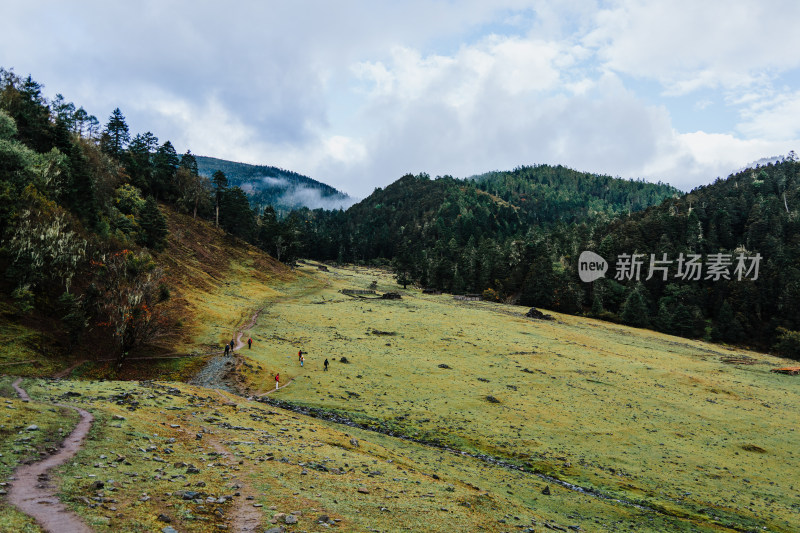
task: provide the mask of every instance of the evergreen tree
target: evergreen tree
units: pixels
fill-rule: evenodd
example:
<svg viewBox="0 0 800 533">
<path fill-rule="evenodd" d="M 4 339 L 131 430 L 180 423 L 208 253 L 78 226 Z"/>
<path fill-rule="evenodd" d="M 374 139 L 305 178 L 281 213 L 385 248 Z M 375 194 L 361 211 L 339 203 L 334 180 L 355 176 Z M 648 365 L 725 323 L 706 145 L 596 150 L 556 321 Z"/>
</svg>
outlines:
<svg viewBox="0 0 800 533">
<path fill-rule="evenodd" d="M 148 196 L 139 216 L 138 222 L 141 229 L 141 240 L 142 244 L 152 249 L 160 251 L 164 248 L 168 231 L 166 220 L 158 207 L 157 203 L 152 196 Z"/>
<path fill-rule="evenodd" d="M 177 192 L 175 184 L 175 174 L 180 162 L 180 160 L 173 146 L 170 141 L 166 141 L 163 145 L 158 148 L 153 158 L 153 165 L 154 169 L 151 189 L 156 199 L 161 199 L 167 201 L 174 201 L 177 196 Z"/>
<path fill-rule="evenodd" d="M 649 313 L 645 298 L 642 293 L 645 289 L 640 286 L 636 286 L 631 289 L 621 309 L 621 319 L 627 324 L 637 327 L 647 327 L 649 324 Z"/>
<path fill-rule="evenodd" d="M 101 144 L 102 149 L 108 154 L 118 158 L 122 155 L 130 140 L 129 130 L 124 116 L 119 108 L 115 108 L 110 117 L 105 129 Z"/>
<path fill-rule="evenodd" d="M 225 175 L 221 170 L 216 170 L 212 176 L 212 182 L 215 188 L 215 226 L 219 228 L 219 220 L 220 202 L 224 191 L 228 184 L 228 181 Z"/>
</svg>

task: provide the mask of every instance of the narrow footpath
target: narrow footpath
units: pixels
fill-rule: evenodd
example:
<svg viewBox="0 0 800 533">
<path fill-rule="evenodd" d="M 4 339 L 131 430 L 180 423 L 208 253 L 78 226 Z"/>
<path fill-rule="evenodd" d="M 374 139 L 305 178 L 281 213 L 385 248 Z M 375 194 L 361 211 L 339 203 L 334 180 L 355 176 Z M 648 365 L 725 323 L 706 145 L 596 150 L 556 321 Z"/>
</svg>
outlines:
<svg viewBox="0 0 800 533">
<path fill-rule="evenodd" d="M 92 531 L 78 516 L 68 509 L 56 496 L 56 489 L 48 483 L 50 470 L 65 463 L 75 455 L 81 447 L 91 427 L 93 416 L 85 410 L 68 405 L 53 404 L 75 410 L 81 417 L 79 423 L 61 444 L 60 450 L 38 462 L 18 467 L 15 471 L 8 495 L 8 501 L 23 512 L 34 518 L 45 531 L 52 533 L 91 533 Z M 22 401 L 30 401 L 28 394 L 20 385 L 22 378 L 18 378 L 12 385 Z"/>
</svg>

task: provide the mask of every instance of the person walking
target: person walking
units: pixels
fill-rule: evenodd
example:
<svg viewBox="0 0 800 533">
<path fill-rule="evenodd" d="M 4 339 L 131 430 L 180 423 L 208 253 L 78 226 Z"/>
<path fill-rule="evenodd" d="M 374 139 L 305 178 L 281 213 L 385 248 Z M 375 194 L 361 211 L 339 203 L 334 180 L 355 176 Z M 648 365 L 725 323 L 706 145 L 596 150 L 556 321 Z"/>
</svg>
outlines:
<svg viewBox="0 0 800 533">
<path fill-rule="evenodd" d="M 252 338 L 248 338 L 248 348 L 251 349 L 252 349 Z"/>
<path fill-rule="evenodd" d="M 304 365 L 304 357 L 302 354 L 300 357 L 300 364 L 302 368 Z"/>
<path fill-rule="evenodd" d="M 299 350 L 298 353 L 298 359 L 299 361 L 302 360 L 303 353 L 302 350 Z"/>
<path fill-rule="evenodd" d="M 329 362 L 327 358 L 324 361 L 324 371 L 326 371 L 328 370 Z"/>
<path fill-rule="evenodd" d="M 278 390 L 279 386 L 279 374 L 276 374 L 275 379 L 275 383 L 276 389 L 274 390 Z"/>
<path fill-rule="evenodd" d="M 224 354 L 226 357 L 229 356 L 229 352 L 230 346 L 226 343 L 224 347 Z"/>
</svg>

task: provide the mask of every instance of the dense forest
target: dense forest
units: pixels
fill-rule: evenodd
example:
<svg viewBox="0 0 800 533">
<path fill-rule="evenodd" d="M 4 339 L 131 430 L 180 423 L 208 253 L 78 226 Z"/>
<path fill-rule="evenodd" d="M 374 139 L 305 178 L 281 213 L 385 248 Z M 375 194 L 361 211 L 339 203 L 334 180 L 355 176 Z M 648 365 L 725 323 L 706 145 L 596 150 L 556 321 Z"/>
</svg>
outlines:
<svg viewBox="0 0 800 533">
<path fill-rule="evenodd" d="M 289 190 L 254 191 L 253 180 L 282 180 L 336 201 L 347 198 L 336 190 L 290 172 L 177 153 L 172 144 L 148 132 L 131 135 L 122 112 L 116 108 L 104 123 L 59 95 L 48 101 L 37 82 L 0 68 L 0 225 L 3 229 L 0 265 L 5 274 L 0 291 L 20 317 L 36 314 L 69 339 L 69 348 L 87 343 L 112 346 L 120 359 L 170 325 L 161 308 L 169 293 L 156 259 L 168 235 L 163 206 L 206 220 L 289 264 L 302 257 L 328 261 L 381 265 L 393 268 L 399 283 L 460 294 L 473 293 L 488 299 L 592 316 L 679 335 L 749 345 L 800 358 L 800 165 L 794 156 L 739 173 L 684 195 L 671 186 L 578 172 L 561 166 L 537 165 L 461 179 L 409 174 L 347 209 L 297 208 L 277 200 Z M 586 284 L 578 278 L 578 258 L 585 249 L 598 253 L 611 265 L 605 277 Z M 641 264 L 636 276 L 618 270 L 625 257 Z M 706 269 L 694 276 L 681 275 L 685 260 Z M 740 270 L 745 257 L 750 262 L 744 276 Z M 669 265 L 652 273 L 651 264 Z"/>
<path fill-rule="evenodd" d="M 274 209 L 279 216 L 285 216 L 290 210 L 306 207 L 313 209 L 319 208 L 332 209 L 349 207 L 354 201 L 346 194 L 330 186 L 298 173 L 267 165 L 253 165 L 198 155 L 196 157 L 199 175 L 211 178 L 216 171 L 221 171 L 226 175 L 229 185 L 241 188 L 247 195 L 254 208 L 258 211 L 269 205 Z"/>
</svg>

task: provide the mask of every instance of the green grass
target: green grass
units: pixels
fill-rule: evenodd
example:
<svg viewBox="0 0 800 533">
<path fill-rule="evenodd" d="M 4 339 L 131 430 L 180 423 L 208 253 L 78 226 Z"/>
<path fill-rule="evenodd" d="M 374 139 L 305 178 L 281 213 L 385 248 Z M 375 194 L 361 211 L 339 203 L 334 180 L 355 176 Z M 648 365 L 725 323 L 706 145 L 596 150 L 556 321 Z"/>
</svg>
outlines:
<svg viewBox="0 0 800 533">
<path fill-rule="evenodd" d="M 507 458 L 575 484 L 591 487 L 611 496 L 641 502 L 710 526 L 715 522 L 790 531 L 797 526 L 796 472 L 800 466 L 795 429 L 800 421 L 797 381 L 768 371 L 786 362 L 777 358 L 556 313 L 556 322 L 526 320 L 523 308 L 480 302 L 456 302 L 448 295 L 430 296 L 408 290 L 401 301 L 356 299 L 336 292 L 343 288 L 363 288 L 377 279 L 380 291 L 398 290 L 391 277 L 376 271 L 335 269 L 315 275 L 316 285 L 308 281 L 295 295 L 289 287 L 261 318 L 252 332 L 256 348 L 245 353 L 255 364 L 294 382 L 274 396 L 292 403 L 346 411 L 355 419 L 376 421 L 384 427 L 418 439 L 433 440 L 463 450 Z M 252 373 L 250 388 L 267 390 L 273 383 L 267 375 Z M 735 354 L 754 358 L 754 365 L 729 365 L 722 361 Z M 305 367 L 300 369 L 295 353 L 301 348 L 308 353 Z M 325 357 L 332 363 L 330 372 L 321 371 Z M 750 445 L 764 449 L 765 453 L 748 452 Z"/>
<path fill-rule="evenodd" d="M 31 419 L 56 415 L 44 401 L 67 401 L 91 410 L 97 421 L 83 450 L 57 473 L 62 498 L 98 531 L 158 531 L 165 525 L 156 518 L 166 513 L 179 531 L 214 531 L 230 522 L 233 505 L 197 503 L 175 497 L 176 490 L 197 490 L 216 496 L 234 493 L 236 483 L 254 495 L 266 528 L 275 512 L 303 511 L 297 530 L 322 531 L 315 517 L 324 514 L 340 520 L 335 530 L 490 531 L 577 525 L 585 531 L 797 531 L 797 475 L 798 379 L 768 372 L 786 361 L 773 357 L 557 313 L 553 323 L 525 319 L 524 308 L 481 302 L 464 302 L 405 289 L 402 301 L 350 298 L 337 291 L 347 288 L 366 288 L 375 279 L 379 292 L 399 290 L 390 275 L 376 270 L 301 267 L 295 275 L 264 277 L 257 257 L 237 257 L 214 284 L 187 285 L 175 292 L 193 314 L 187 348 L 194 351 L 222 344 L 259 309 L 263 309 L 251 334 L 254 348 L 241 350 L 247 364 L 240 367 L 250 395 L 273 389 L 275 371 L 292 384 L 271 396 L 293 404 L 334 412 L 382 432 L 394 431 L 407 439 L 312 418 L 223 393 L 169 382 L 71 381 L 29 381 Z M 179 378 L 203 359 L 152 363 L 139 377 Z M 544 474 L 602 493 L 611 500 L 570 490 L 536 474 Z M 26 519 L 7 507 L 0 509 L 0 524 L 15 522 L 21 529 Z M 469 454 L 487 454 L 523 468 L 519 470 L 487 462 Z M 89 364 L 78 371 L 85 379 L 108 374 Z M 106 481 L 101 502 L 91 484 L 98 479 Z M 730 357 L 753 359 L 750 365 L 726 364 Z M 0 444 L 14 447 L 17 433 L 8 433 Z M 0 394 L 11 394 L 8 379 L 0 380 Z M 299 348 L 307 353 L 305 368 L 296 361 Z M 196 465 L 201 472 L 188 475 L 185 464 Z M 328 373 L 321 368 L 325 357 L 332 363 Z M 232 454 L 228 459 L 218 456 L 220 448 Z"/>
</svg>

